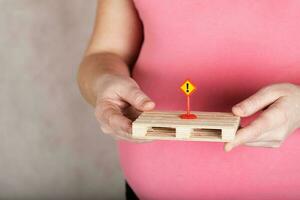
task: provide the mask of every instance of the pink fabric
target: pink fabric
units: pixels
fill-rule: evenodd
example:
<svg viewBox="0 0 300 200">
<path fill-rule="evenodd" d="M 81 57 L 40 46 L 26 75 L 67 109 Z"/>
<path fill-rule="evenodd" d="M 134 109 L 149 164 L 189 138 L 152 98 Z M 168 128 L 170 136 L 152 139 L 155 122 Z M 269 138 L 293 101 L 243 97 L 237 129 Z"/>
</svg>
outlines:
<svg viewBox="0 0 300 200">
<path fill-rule="evenodd" d="M 279 0 L 275 1 L 263 0 L 239 0 L 235 1 L 223 0 L 135 0 L 136 7 L 144 24 L 145 39 L 140 55 L 133 72 L 133 76 L 143 89 L 157 104 L 157 109 L 166 110 L 185 110 L 185 97 L 179 89 L 180 84 L 188 77 L 197 85 L 198 89 L 191 97 L 191 110 L 208 111 L 231 111 L 231 107 L 236 103 L 246 98 L 265 85 L 281 82 L 288 82 L 300 84 L 300 0 Z M 229 153 L 224 153 L 222 143 L 194 142 L 159 141 L 145 144 L 137 144 L 125 142 L 119 142 L 120 162 L 126 178 L 141 199 L 154 199 L 158 200 L 179 199 L 300 199 L 300 130 L 289 137 L 281 148 L 275 149 L 240 147 Z"/>
</svg>

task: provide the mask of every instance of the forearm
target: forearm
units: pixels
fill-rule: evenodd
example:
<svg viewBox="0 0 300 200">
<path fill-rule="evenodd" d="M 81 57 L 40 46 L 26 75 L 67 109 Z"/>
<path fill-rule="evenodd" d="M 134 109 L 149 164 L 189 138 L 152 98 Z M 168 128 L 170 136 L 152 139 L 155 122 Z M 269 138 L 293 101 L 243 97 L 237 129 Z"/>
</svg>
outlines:
<svg viewBox="0 0 300 200">
<path fill-rule="evenodd" d="M 134 4 L 132 0 L 126 0 L 122 1 L 116 0 L 98 0 L 97 13 L 94 30 L 83 60 L 80 66 L 78 74 L 78 82 L 82 96 L 91 104 L 95 105 L 97 96 L 99 91 L 97 90 L 103 83 L 99 84 L 100 77 L 108 73 L 112 74 L 130 76 L 128 66 L 131 66 L 137 58 L 142 42 L 142 25 L 135 8 Z"/>
<path fill-rule="evenodd" d="M 79 68 L 77 80 L 82 95 L 86 100 L 89 103 L 94 106 L 96 102 L 97 92 L 97 81 L 99 77 L 109 73 L 115 74 L 119 75 L 130 76 L 130 73 L 127 65 L 118 55 L 111 53 L 99 53 L 95 54 L 92 54 L 85 57 L 82 62 Z"/>
</svg>

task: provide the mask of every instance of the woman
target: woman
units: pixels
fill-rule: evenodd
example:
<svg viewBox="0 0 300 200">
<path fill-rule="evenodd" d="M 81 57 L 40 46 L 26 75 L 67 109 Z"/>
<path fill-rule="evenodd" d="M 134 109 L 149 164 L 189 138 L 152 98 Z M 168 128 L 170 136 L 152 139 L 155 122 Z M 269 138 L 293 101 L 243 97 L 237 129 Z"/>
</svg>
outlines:
<svg viewBox="0 0 300 200">
<path fill-rule="evenodd" d="M 79 71 L 79 83 L 82 94 L 96 109 L 96 116 L 104 133 L 110 134 L 119 139 L 118 143 L 121 165 L 126 179 L 139 198 L 144 199 L 294 199 L 300 198 L 300 93 L 300 0 L 277 1 L 175 0 L 133 0 L 101 0 L 98 4 L 98 9 L 94 32 Z M 185 99 L 178 88 L 185 78 L 190 78 L 199 88 L 192 98 L 192 110 L 209 111 L 226 111 L 242 117 L 242 127 L 238 132 L 235 141 L 225 144 L 225 153 L 221 143 L 160 141 L 145 143 L 131 142 L 131 114 L 154 109 L 163 110 L 184 110 Z M 262 147 L 281 147 L 275 149 Z"/>
</svg>

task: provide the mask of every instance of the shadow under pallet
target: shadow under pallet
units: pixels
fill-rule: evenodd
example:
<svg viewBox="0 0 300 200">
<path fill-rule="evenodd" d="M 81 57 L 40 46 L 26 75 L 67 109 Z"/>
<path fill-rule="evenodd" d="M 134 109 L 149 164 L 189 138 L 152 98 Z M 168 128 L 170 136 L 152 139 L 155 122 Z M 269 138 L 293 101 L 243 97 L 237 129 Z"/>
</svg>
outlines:
<svg viewBox="0 0 300 200">
<path fill-rule="evenodd" d="M 235 116 L 231 113 L 213 112 L 191 112 L 197 116 L 197 119 L 182 119 L 178 116 L 185 111 L 174 111 L 170 112 L 162 111 L 151 111 L 149 112 L 144 112 L 133 122 L 132 131 L 132 137 L 137 139 L 162 140 L 173 140 L 196 141 L 224 142 L 228 142 L 233 140 L 240 123 L 240 117 Z"/>
</svg>

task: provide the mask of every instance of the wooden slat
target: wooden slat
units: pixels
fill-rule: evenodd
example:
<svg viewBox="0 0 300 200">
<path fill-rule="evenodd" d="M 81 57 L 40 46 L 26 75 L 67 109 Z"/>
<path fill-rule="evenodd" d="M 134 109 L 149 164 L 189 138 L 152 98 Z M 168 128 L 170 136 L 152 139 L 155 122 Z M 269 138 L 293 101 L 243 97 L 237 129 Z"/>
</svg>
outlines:
<svg viewBox="0 0 300 200">
<path fill-rule="evenodd" d="M 166 127 L 193 127 L 198 128 L 196 127 L 211 128 L 215 127 L 220 128 L 226 128 L 234 126 L 234 124 L 232 123 L 229 124 L 225 123 L 218 123 L 214 122 L 208 123 L 210 122 L 195 123 L 191 123 L 191 122 L 187 124 L 186 122 L 171 122 L 173 121 L 167 122 L 156 122 L 152 121 L 146 122 L 148 121 L 145 121 L 141 122 L 136 122 L 135 124 L 147 125 L 151 126 Z"/>
<path fill-rule="evenodd" d="M 191 112 L 197 115 L 198 119 L 182 119 L 178 116 L 185 112 L 181 111 L 173 111 L 169 112 L 161 111 L 151 111 L 142 113 L 133 123 L 133 137 L 137 137 L 143 139 L 181 140 L 202 141 L 218 141 L 216 142 L 226 141 L 233 138 L 238 127 L 239 126 L 240 118 L 230 113 L 210 112 Z M 225 136 L 222 132 L 226 132 Z M 139 133 L 134 132 L 139 130 Z"/>
<path fill-rule="evenodd" d="M 191 113 L 198 115 L 216 116 L 235 116 L 231 113 L 217 112 L 204 112 L 194 111 Z M 153 115 L 151 114 L 158 115 L 171 115 L 184 113 L 184 111 L 150 111 L 143 113 L 146 115 Z"/>
</svg>

